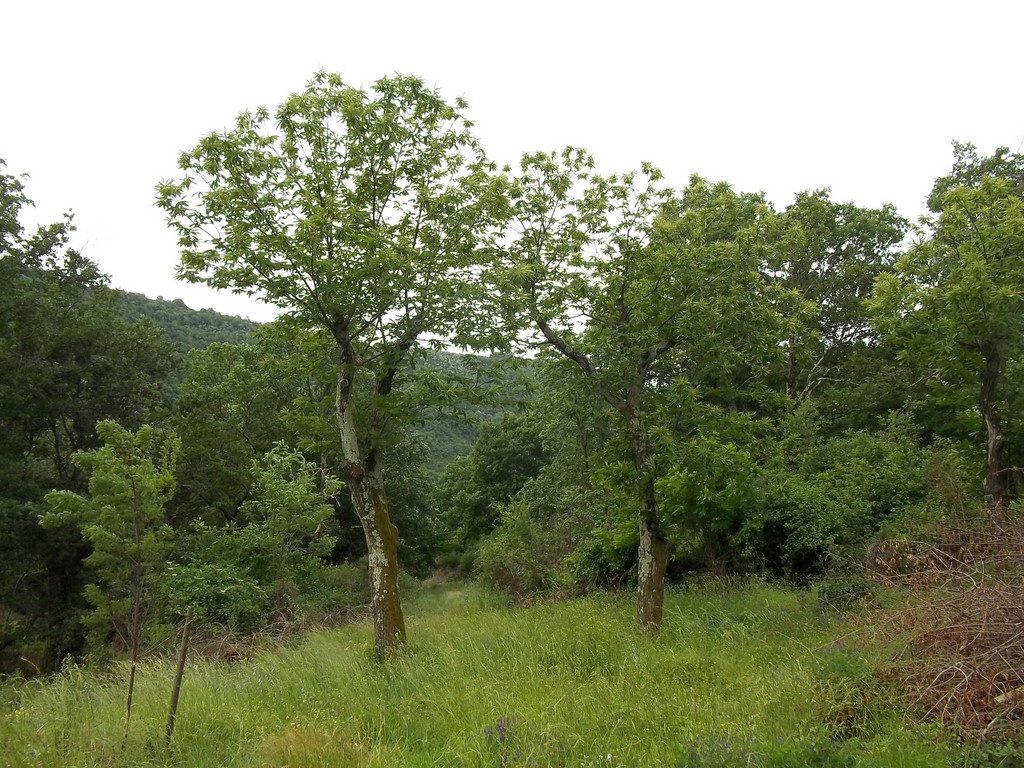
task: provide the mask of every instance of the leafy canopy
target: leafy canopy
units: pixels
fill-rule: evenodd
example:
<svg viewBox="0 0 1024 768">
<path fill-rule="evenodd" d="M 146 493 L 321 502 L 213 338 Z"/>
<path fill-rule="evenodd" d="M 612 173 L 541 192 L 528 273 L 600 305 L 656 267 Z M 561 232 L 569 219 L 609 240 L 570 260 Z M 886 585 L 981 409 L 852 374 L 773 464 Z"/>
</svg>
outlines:
<svg viewBox="0 0 1024 768">
<path fill-rule="evenodd" d="M 374 359 L 374 346 L 408 342 L 427 332 L 466 341 L 481 317 L 483 299 L 475 271 L 498 198 L 489 165 L 460 110 L 466 106 L 460 99 L 453 107 L 414 76 L 383 77 L 369 94 L 344 84 L 338 75 L 318 72 L 305 91 L 292 95 L 271 115 L 265 108 L 240 114 L 233 130 L 210 134 L 178 159 L 183 178 L 158 185 L 158 202 L 178 232 L 182 255 L 180 274 L 186 279 L 263 297 L 310 325 L 328 329 L 340 343 L 353 345 L 356 362 Z"/>
</svg>

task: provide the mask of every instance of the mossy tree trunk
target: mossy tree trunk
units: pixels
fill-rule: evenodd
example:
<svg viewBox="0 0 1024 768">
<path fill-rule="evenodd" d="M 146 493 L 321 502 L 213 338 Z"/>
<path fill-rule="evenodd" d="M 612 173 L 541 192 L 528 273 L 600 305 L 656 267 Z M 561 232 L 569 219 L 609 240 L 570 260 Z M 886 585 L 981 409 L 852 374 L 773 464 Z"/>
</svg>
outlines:
<svg viewBox="0 0 1024 768">
<path fill-rule="evenodd" d="M 635 471 L 639 528 L 637 622 L 643 630 L 654 633 L 660 629 L 663 613 L 665 578 L 672 545 L 662 532 L 657 509 L 655 490 L 655 474 L 649 453 L 649 444 L 644 419 L 639 406 L 640 385 L 633 387 L 627 397 L 623 414 L 628 422 Z"/>
<path fill-rule="evenodd" d="M 356 428 L 354 405 L 354 368 L 343 364 L 338 383 L 336 403 L 336 412 L 343 453 L 343 473 L 349 489 L 353 509 L 361 524 L 367 545 L 371 612 L 374 629 L 374 655 L 379 661 L 401 650 L 406 646 L 406 632 L 398 585 L 398 530 L 389 517 L 386 488 L 377 450 L 373 447 L 364 452 Z M 384 386 L 378 381 L 378 394 L 386 395 L 382 388 L 390 389 L 392 375 Z"/>
</svg>

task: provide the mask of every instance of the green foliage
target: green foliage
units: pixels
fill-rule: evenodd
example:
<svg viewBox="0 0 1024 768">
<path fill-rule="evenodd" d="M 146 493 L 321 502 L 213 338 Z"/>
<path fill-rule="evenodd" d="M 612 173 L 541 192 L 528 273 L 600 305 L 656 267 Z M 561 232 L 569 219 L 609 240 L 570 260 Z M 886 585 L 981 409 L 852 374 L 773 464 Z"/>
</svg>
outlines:
<svg viewBox="0 0 1024 768">
<path fill-rule="evenodd" d="M 485 503 L 484 496 L 475 478 L 475 466 L 471 455 L 457 457 L 447 465 L 436 483 L 433 494 L 440 511 L 439 515 L 443 529 L 453 543 L 458 542 L 459 546 L 452 546 L 453 553 L 457 555 L 465 548 L 468 538 L 460 529 L 460 521 L 477 521 L 483 514 L 491 518 L 493 514 Z"/>
<path fill-rule="evenodd" d="M 666 361 L 693 374 L 705 368 L 739 363 L 740 352 L 753 352 L 751 328 L 770 334 L 775 317 L 759 299 L 770 292 L 760 281 L 758 266 L 766 251 L 765 233 L 772 225 L 772 213 L 760 196 L 735 194 L 725 183 L 712 184 L 694 175 L 686 189 L 676 193 L 659 186 L 660 172 L 646 165 L 639 174 L 596 176 L 593 159 L 582 150 L 568 148 L 559 154 L 538 153 L 524 157 L 512 191 L 516 228 L 522 234 L 511 246 L 506 270 L 498 275 L 499 284 L 520 300 L 523 320 L 535 323 L 548 342 L 593 378 L 603 397 L 618 400 L 633 381 L 636 365 L 646 381 L 656 377 L 655 361 L 671 351 Z M 582 334 L 574 319 L 580 315 L 592 319 Z"/>
<path fill-rule="evenodd" d="M 431 478 L 438 478 L 447 465 L 454 459 L 468 454 L 477 438 L 482 425 L 500 418 L 507 412 L 520 406 L 524 396 L 525 376 L 517 374 L 525 368 L 527 375 L 531 367 L 529 362 L 506 357 L 459 354 L 437 349 L 426 349 L 416 363 L 417 379 L 410 393 L 420 404 L 409 432 L 423 441 L 426 452 L 425 470 Z M 430 379 L 435 383 L 431 389 L 424 386 Z M 416 396 L 416 391 L 423 388 L 428 390 Z"/>
<path fill-rule="evenodd" d="M 917 351 L 929 351 L 940 370 L 950 376 L 964 376 L 965 352 L 978 354 L 982 346 L 991 341 L 1012 351 L 1020 329 L 1021 282 L 1024 277 L 1024 201 L 1020 184 L 1015 179 L 982 174 L 976 186 L 953 186 L 941 195 L 941 214 L 927 221 L 933 236 L 912 248 L 897 262 L 897 274 L 880 280 L 876 288 L 880 327 L 884 330 L 896 330 L 893 324 L 908 313 L 913 324 L 909 331 L 926 328 L 932 332 L 917 340 L 928 345 Z"/>
<path fill-rule="evenodd" d="M 553 590 L 562 585 L 558 567 L 560 562 L 572 549 L 572 532 L 555 525 L 556 520 L 535 518 L 529 505 L 521 500 L 515 500 L 502 509 L 500 527 L 481 541 L 473 566 L 476 572 L 483 580 L 513 595 L 521 597 Z"/>
<path fill-rule="evenodd" d="M 486 425 L 471 455 L 450 465 L 437 489 L 438 505 L 449 512 L 441 516 L 450 532 L 456 523 L 453 556 L 466 571 L 472 568 L 487 581 L 520 596 L 563 588 L 574 589 L 620 584 L 635 561 L 636 518 L 615 506 L 606 488 L 593 485 L 590 470 L 605 441 L 607 415 L 588 384 L 573 372 L 571 360 L 542 360 L 530 369 L 533 397 L 519 413 Z M 475 522 L 482 535 L 478 546 L 464 536 Z"/>
<path fill-rule="evenodd" d="M 1005 503 L 1009 478 L 1003 449 L 1006 439 L 1007 414 L 1019 401 L 1019 386 L 1006 378 L 1007 371 L 1018 369 L 1024 346 L 1024 174 L 1024 157 L 1002 149 L 991 158 L 979 158 L 973 146 L 957 144 L 953 173 L 937 180 L 929 204 L 938 215 L 924 221 L 928 234 L 897 261 L 895 274 L 879 276 L 873 300 L 878 330 L 896 342 L 904 358 L 921 360 L 928 366 L 932 385 L 941 392 L 975 392 L 974 432 L 980 427 L 986 435 L 985 470 L 985 497 L 990 509 Z"/>
<path fill-rule="evenodd" d="M 629 566 L 636 546 L 635 522 L 627 515 L 628 531 L 623 537 L 621 529 L 608 530 L 605 526 L 622 518 L 610 511 L 607 496 L 599 490 L 565 484 L 563 471 L 557 462 L 544 467 L 536 477 L 526 482 L 520 491 L 506 504 L 500 506 L 500 525 L 481 540 L 474 566 L 477 574 L 487 582 L 515 595 L 524 596 L 561 589 L 605 585 L 621 576 Z"/>
<path fill-rule="evenodd" d="M 192 519 L 203 519 L 214 526 L 237 518 L 241 506 L 251 494 L 253 460 L 270 451 L 275 442 L 290 436 L 280 412 L 298 395 L 299 383 L 294 377 L 288 378 L 269 365 L 267 352 L 263 346 L 214 343 L 204 349 L 190 351 L 187 358 L 185 376 L 178 390 L 171 421 L 184 441 L 178 472 L 181 491 L 175 505 L 175 518 L 179 526 Z"/>
<path fill-rule="evenodd" d="M 660 186 L 661 174 L 647 163 L 639 172 L 605 177 L 595 174 L 593 159 L 583 150 L 568 147 L 560 153 L 525 154 L 510 191 L 515 238 L 508 246 L 506 260 L 493 279 L 505 295 L 511 334 L 531 324 L 550 347 L 575 365 L 576 373 L 617 414 L 617 445 L 629 447 L 609 463 L 621 473 L 619 489 L 631 488 L 638 525 L 638 621 L 653 629 L 660 623 L 662 590 L 671 537 L 655 487 L 661 474 L 652 440 L 658 403 L 668 383 L 734 410 L 758 400 L 765 371 L 777 367 L 782 327 L 777 305 L 787 296 L 764 278 L 761 268 L 767 257 L 776 217 L 761 195 L 739 195 L 724 183 L 712 184 L 694 175 L 686 188 L 678 193 Z"/>
<path fill-rule="evenodd" d="M 159 184 L 158 202 L 179 234 L 184 278 L 258 294 L 311 326 L 327 332 L 343 347 L 351 346 L 350 363 L 380 375 L 403 362 L 415 339 L 427 332 L 468 342 L 487 311 L 486 295 L 471 276 L 497 200 L 485 158 L 460 111 L 464 104 L 449 105 L 416 78 L 399 76 L 380 79 L 369 94 L 344 84 L 337 75 L 319 72 L 303 92 L 291 95 L 272 116 L 265 108 L 239 115 L 233 130 L 207 135 L 194 149 L 179 156 L 182 179 Z"/>
<path fill-rule="evenodd" d="M 479 437 L 473 448 L 471 455 L 474 462 L 474 478 L 485 491 L 490 502 L 500 503 L 513 497 L 522 488 L 524 483 L 537 475 L 547 458 L 534 422 L 530 416 L 506 414 L 500 420 L 485 424 L 481 427 Z"/>
<path fill-rule="evenodd" d="M 221 626 L 230 631 L 243 632 L 256 630 L 262 627 L 267 605 L 267 595 L 264 589 L 245 573 L 245 569 L 236 565 L 220 565 L 199 562 L 186 565 L 169 564 L 162 589 L 167 600 L 167 609 L 172 615 L 182 616 L 190 606 L 196 619 Z"/>
<path fill-rule="evenodd" d="M 502 188 L 463 114 L 465 102 L 448 103 L 414 76 L 380 78 L 369 93 L 346 85 L 339 76 L 320 71 L 303 92 L 291 95 L 272 115 L 265 108 L 239 114 L 233 129 L 208 135 L 178 159 L 182 177 L 159 184 L 157 202 L 178 234 L 184 278 L 261 297 L 284 310 L 295 337 L 310 337 L 328 357 L 336 384 L 334 406 L 344 474 L 354 510 L 367 536 L 378 656 L 405 645 L 405 633 L 398 593 L 397 532 L 390 519 L 381 458 L 391 431 L 402 425 L 411 400 L 419 405 L 454 399 L 457 392 L 430 375 L 415 375 L 419 349 L 447 344 L 465 348 L 501 343 L 493 328 L 494 298 L 479 278 L 504 211 Z"/>
<path fill-rule="evenodd" d="M 382 457 L 384 471 L 388 484 L 389 513 L 400 533 L 398 551 L 403 570 L 418 578 L 426 578 L 436 565 L 436 559 L 442 547 L 443 532 L 440 523 L 433 483 L 428 470 L 430 458 L 429 450 L 417 432 L 410 430 L 404 440 L 389 447 Z M 341 506 L 348 513 L 347 500 L 343 500 Z M 365 541 L 359 549 L 360 554 L 365 553 Z"/>
<path fill-rule="evenodd" d="M 300 552 L 313 557 L 321 557 L 327 554 L 333 545 L 333 538 L 320 534 L 321 527 L 333 514 L 329 501 L 340 489 L 341 483 L 330 474 L 322 473 L 316 465 L 306 461 L 302 454 L 289 448 L 283 443 L 279 443 L 254 464 L 253 499 L 242 506 L 241 519 L 247 529 L 258 529 L 267 539 L 277 542 L 283 566 L 289 553 Z"/>
<path fill-rule="evenodd" d="M 213 344 L 222 343 L 242 345 L 252 343 L 258 324 L 245 319 L 221 314 L 211 309 L 192 310 L 180 299 L 166 300 L 161 297 L 153 299 L 137 293 L 118 291 L 119 315 L 129 321 L 137 322 L 143 320 L 159 328 L 178 352 L 175 369 L 166 378 L 164 384 L 168 399 L 173 400 L 184 377 L 181 355 L 187 355 L 192 349 L 204 349 Z"/>
<path fill-rule="evenodd" d="M 484 423 L 468 456 L 453 461 L 442 474 L 435 490 L 435 504 L 442 509 L 443 524 L 450 538 L 450 545 L 455 552 L 464 552 L 473 548 L 476 543 L 498 525 L 501 517 L 501 507 L 509 502 L 529 480 L 537 476 L 547 459 L 533 415 L 525 414 L 505 414 L 500 420 Z"/>
<path fill-rule="evenodd" d="M 159 582 L 172 546 L 172 531 L 165 521 L 165 508 L 175 489 L 174 470 L 181 440 L 173 433 L 163 435 L 147 424 L 133 434 L 112 420 L 96 425 L 103 447 L 74 454 L 72 461 L 89 475 L 88 496 L 69 491 L 55 491 L 47 495 L 46 501 L 53 511 L 41 519 L 45 528 L 73 522 L 92 546 L 92 551 L 85 561 L 97 580 L 86 586 L 86 596 L 93 609 L 87 623 L 100 643 L 111 632 L 125 648 L 137 650 L 144 623 L 156 608 Z"/>
<path fill-rule="evenodd" d="M 963 763 L 964 768 L 1022 768 L 1024 761 L 1024 736 L 1020 735 L 1014 738 L 1006 740 L 990 740 L 977 745 L 973 745 Z"/>
<path fill-rule="evenodd" d="M 1024 156 L 1012 152 L 1006 147 L 998 148 L 990 157 L 979 156 L 977 149 L 974 145 L 953 140 L 952 144 L 954 151 L 954 162 L 953 167 L 948 175 L 936 179 L 928 199 L 928 207 L 933 213 L 940 214 L 944 208 L 946 195 L 957 188 L 977 188 L 986 177 L 992 177 L 1006 179 L 1016 186 L 1018 192 L 1024 191 Z"/>
<path fill-rule="evenodd" d="M 301 593 L 321 587 L 321 560 L 331 553 L 336 540 L 329 532 L 334 512 L 331 501 L 340 489 L 340 483 L 283 443 L 277 443 L 269 452 L 252 462 L 252 498 L 241 506 L 237 522 L 223 528 L 212 528 L 200 522 L 193 526 L 188 550 L 189 564 L 174 568 L 181 579 L 166 589 L 173 610 L 180 611 L 191 604 L 198 615 L 237 631 L 253 630 L 273 621 L 293 618 Z"/>
<path fill-rule="evenodd" d="M 769 263 L 772 279 L 792 295 L 791 300 L 780 304 L 781 311 L 790 319 L 785 380 L 786 393 L 795 404 L 801 402 L 822 385 L 846 381 L 855 373 L 849 369 L 849 356 L 869 340 L 870 318 L 867 303 L 877 276 L 890 269 L 909 224 L 889 205 L 879 209 L 863 209 L 848 203 L 834 203 L 826 190 L 800 193 L 780 217 L 778 240 L 770 252 Z"/>
<path fill-rule="evenodd" d="M 157 416 L 164 404 L 163 384 L 174 363 L 174 350 L 151 321 L 125 322 L 117 313 L 117 297 L 96 265 L 69 246 L 74 230 L 70 216 L 29 233 L 20 222 L 21 211 L 29 205 L 22 179 L 0 172 L 0 371 L 0 536 L 5 554 L 0 560 L 0 651 L 14 657 L 30 652 L 44 670 L 56 669 L 63 654 L 80 650 L 82 640 L 79 619 L 85 577 L 82 562 L 90 548 L 76 529 L 40 530 L 38 522 L 45 494 L 55 488 L 84 492 L 86 477 L 70 458 L 77 451 L 86 451 L 99 445 L 95 424 L 112 418 L 132 429 Z"/>
<path fill-rule="evenodd" d="M 174 352 L 158 328 L 147 320 L 126 323 L 117 315 L 117 298 L 94 264 L 66 246 L 72 228 L 66 223 L 59 231 L 47 232 L 48 242 L 30 241 L 21 248 L 0 254 L 3 283 L 11 287 L 0 300 L 0 317 L 3 321 L 0 349 L 0 417 L 5 425 L 0 447 L 8 455 L 30 456 L 48 467 L 38 467 L 50 477 L 39 478 L 33 496 L 41 488 L 80 486 L 77 470 L 69 460 L 70 454 L 96 446 L 95 423 L 110 418 L 132 427 L 138 426 L 143 415 L 163 404 L 163 382 L 174 364 Z M 37 479 L 30 475 L 13 481 L 30 483 Z"/>
<path fill-rule="evenodd" d="M 905 414 L 892 414 L 885 429 L 879 432 L 850 432 L 824 441 L 818 434 L 813 418 L 805 409 L 799 416 L 807 419 L 799 444 L 790 441 L 783 456 L 795 464 L 790 470 L 777 463 L 767 465 L 758 475 L 758 502 L 745 519 L 735 540 L 742 548 L 749 563 L 765 566 L 771 571 L 798 577 L 813 575 L 832 565 L 860 567 L 866 547 L 884 525 L 890 530 L 904 529 L 923 519 L 933 519 L 945 509 L 942 497 L 932 490 L 929 469 L 938 451 L 920 447 L 915 428 Z"/>
<path fill-rule="evenodd" d="M 656 490 L 667 524 L 679 526 L 680 532 L 676 539 L 681 545 L 693 541 L 696 552 L 677 551 L 676 557 L 699 556 L 711 568 L 720 572 L 726 572 L 724 560 L 729 557 L 729 539 L 734 536 L 757 501 L 755 482 L 757 471 L 751 454 L 732 443 L 725 443 L 705 437 L 697 437 L 682 443 L 674 452 L 675 462 L 656 483 Z"/>
<path fill-rule="evenodd" d="M 999 149 L 991 158 L 958 144 L 952 173 L 936 181 L 918 241 L 898 254 L 908 224 L 890 207 L 866 209 L 834 202 L 826 189 L 798 195 L 777 214 L 763 198 L 694 176 L 683 190 L 669 190 L 649 164 L 635 173 L 602 176 L 585 150 L 524 155 L 516 174 L 495 175 L 459 102 L 447 103 L 415 77 L 393 76 L 359 91 L 324 72 L 274 111 L 244 112 L 230 129 L 204 137 L 179 159 L 181 175 L 158 186 L 158 197 L 182 248 L 181 274 L 187 279 L 261 296 L 285 312 L 256 333 L 253 324 L 182 304 L 116 294 L 94 264 L 70 248 L 71 218 L 26 234 L 18 216 L 26 204 L 23 180 L 0 172 L 0 534 L 10 552 L 0 563 L 0 653 L 41 633 L 67 642 L 80 605 L 83 556 L 98 576 L 86 592 L 99 631 L 122 624 L 144 594 L 147 612 L 166 600 L 167 618 L 193 605 L 202 618 L 233 630 L 265 628 L 271 622 L 363 603 L 370 580 L 353 578 L 352 564 L 393 528 L 402 531 L 394 547 L 416 577 L 443 559 L 518 595 L 625 584 L 644 554 L 674 546 L 668 573 L 763 571 L 802 580 L 832 571 L 819 590 L 823 602 L 841 607 L 863 597 L 863 583 L 843 572 L 873 537 L 928 530 L 950 509 L 967 509 L 986 465 L 984 492 L 992 500 L 1019 480 L 1024 431 L 1024 157 Z M 135 466 L 125 456 L 159 449 L 147 428 L 129 431 L 162 415 L 174 344 L 192 348 L 169 422 L 182 437 L 176 495 L 153 490 L 130 527 L 101 518 L 97 493 L 111 496 L 110 510 L 129 510 L 127 491 L 112 482 L 83 494 L 90 471 L 94 480 Z M 701 734 L 671 758 L 677 762 L 844 760 L 817 732 L 786 749 Z M 503 359 L 449 354 L 441 348 L 502 350 L 527 337 L 544 349 L 526 364 L 535 390 L 524 404 Z M 518 756 L 551 734 L 531 717 L 515 720 Z M 72 527 L 37 527 L 39 504 L 46 490 L 60 514 L 79 521 Z M 109 418 L 126 425 L 101 449 L 93 424 Z M 367 564 L 394 563 L 392 553 L 370 552 Z M 180 529 L 173 555 L 163 516 Z M 167 559 L 175 577 L 153 588 Z M 118 454 L 112 443 L 146 439 Z M 349 498 L 339 498 L 338 476 L 348 484 Z"/>
</svg>

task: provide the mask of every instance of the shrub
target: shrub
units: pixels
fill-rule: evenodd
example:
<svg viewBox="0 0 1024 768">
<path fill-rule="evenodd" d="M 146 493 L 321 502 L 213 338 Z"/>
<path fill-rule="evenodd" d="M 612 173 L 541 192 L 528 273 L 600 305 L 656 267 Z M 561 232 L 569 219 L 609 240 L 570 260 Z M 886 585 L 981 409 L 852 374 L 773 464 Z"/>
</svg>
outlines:
<svg viewBox="0 0 1024 768">
<path fill-rule="evenodd" d="M 163 587 L 170 612 L 181 616 L 190 605 L 196 618 L 218 625 L 231 632 L 248 632 L 261 628 L 267 607 L 267 592 L 237 568 L 201 563 L 186 565 L 170 565 Z"/>
<path fill-rule="evenodd" d="M 947 449 L 920 449 L 907 416 L 894 413 L 883 431 L 873 433 L 852 431 L 807 449 L 796 467 L 787 467 L 780 462 L 760 470 L 760 502 L 744 521 L 736 540 L 751 564 L 762 564 L 771 572 L 797 579 L 819 575 L 837 567 L 861 569 L 867 544 L 883 529 L 891 531 L 916 527 L 944 507 L 940 498 L 932 488 L 931 471 Z"/>
<path fill-rule="evenodd" d="M 617 520 L 608 508 L 608 501 L 601 492 L 563 484 L 557 468 L 550 464 L 534 479 L 526 483 L 518 494 L 501 509 L 501 525 L 481 541 L 475 563 L 476 573 L 487 582 L 514 595 L 522 596 L 577 585 L 587 586 L 603 581 L 607 570 L 616 560 L 615 550 L 618 539 Z M 635 551 L 635 524 L 631 524 L 626 538 L 629 549 Z"/>
</svg>

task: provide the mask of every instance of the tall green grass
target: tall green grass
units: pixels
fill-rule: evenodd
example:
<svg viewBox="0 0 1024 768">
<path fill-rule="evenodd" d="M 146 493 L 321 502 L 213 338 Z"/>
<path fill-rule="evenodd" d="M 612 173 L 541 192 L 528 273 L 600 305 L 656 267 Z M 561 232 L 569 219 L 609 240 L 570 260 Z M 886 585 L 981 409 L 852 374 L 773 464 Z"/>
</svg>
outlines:
<svg viewBox="0 0 1024 768">
<path fill-rule="evenodd" d="M 124 670 L 96 672 L 71 667 L 51 682 L 6 683 L 0 699 L 0 766 L 186 766 L 228 768 L 307 768 L 327 766 L 487 766 L 494 768 L 521 766 L 928 766 L 955 765 L 959 754 L 938 732 L 907 725 L 878 691 L 868 662 L 833 640 L 839 630 L 806 593 L 751 584 L 727 588 L 695 588 L 669 594 L 662 636 L 654 640 L 636 631 L 630 595 L 599 596 L 526 608 L 506 608 L 498 597 L 473 585 L 447 585 L 424 592 L 409 605 L 410 652 L 381 666 L 371 659 L 371 628 L 364 624 L 311 634 L 299 644 L 231 664 L 191 661 L 185 677 L 174 740 L 165 748 L 163 730 L 173 670 L 169 662 L 150 662 L 139 673 L 131 732 L 122 745 Z"/>
</svg>

